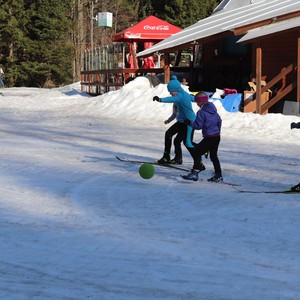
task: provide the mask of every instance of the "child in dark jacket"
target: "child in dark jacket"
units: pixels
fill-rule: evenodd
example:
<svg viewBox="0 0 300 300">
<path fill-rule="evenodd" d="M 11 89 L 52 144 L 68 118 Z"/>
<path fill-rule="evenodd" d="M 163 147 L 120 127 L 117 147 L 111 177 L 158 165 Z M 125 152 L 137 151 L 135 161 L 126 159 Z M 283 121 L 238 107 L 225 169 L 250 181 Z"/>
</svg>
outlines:
<svg viewBox="0 0 300 300">
<path fill-rule="evenodd" d="M 211 161 L 212 161 L 214 168 L 214 176 L 207 180 L 213 182 L 218 182 L 223 181 L 221 168 L 217 153 L 220 141 L 220 136 L 222 121 L 220 117 L 214 104 L 208 101 L 208 96 L 203 92 L 199 92 L 195 97 L 195 101 L 200 108 L 197 113 L 195 122 L 187 119 L 186 118 L 185 123 L 189 125 L 196 130 L 202 130 L 203 138 L 200 143 L 194 145 L 192 155 L 194 162 L 193 168 L 189 174 L 182 176 L 184 179 L 189 180 L 197 181 L 199 172 L 205 170 L 201 161 L 201 156 L 208 152 L 209 152 Z"/>
<path fill-rule="evenodd" d="M 171 165 L 172 164 L 182 164 L 182 147 L 181 149 L 182 136 L 179 134 L 181 129 L 181 125 L 179 121 L 178 120 L 178 110 L 176 105 L 174 102 L 173 107 L 173 112 L 171 116 L 166 120 L 165 119 L 164 124 L 168 124 L 172 122 L 172 121 L 176 119 L 176 122 L 171 126 L 169 128 L 165 133 L 165 143 L 164 156 L 161 163 L 165 163 L 165 159 L 168 154 L 170 154 L 173 136 L 175 136 L 174 140 L 175 156 L 174 158 L 170 160 Z M 157 162 L 160 163 L 160 161 Z"/>
<path fill-rule="evenodd" d="M 167 86 L 167 88 L 171 96 L 160 98 L 157 96 L 153 96 L 153 101 L 165 103 L 171 103 L 175 104 L 178 110 L 176 128 L 177 126 L 177 136 L 176 138 L 178 142 L 183 141 L 185 146 L 192 156 L 192 154 L 194 147 L 192 140 L 194 131 L 192 127 L 185 123 L 184 120 L 187 119 L 194 121 L 195 119 L 195 113 L 192 107 L 192 101 L 194 100 L 194 96 L 186 92 L 182 87 L 176 76 L 173 76 Z M 170 155 L 170 149 L 167 147 L 165 147 L 165 151 L 163 157 L 157 161 L 159 164 L 176 163 L 177 158 L 175 154 L 176 161 L 171 162 Z M 168 141 L 170 144 L 170 139 Z"/>
<path fill-rule="evenodd" d="M 291 129 L 298 128 L 296 129 L 300 129 L 300 122 L 296 123 L 297 122 L 294 122 L 290 124 Z M 296 192 L 300 192 L 300 183 L 296 185 L 291 188 L 291 191 Z"/>
</svg>

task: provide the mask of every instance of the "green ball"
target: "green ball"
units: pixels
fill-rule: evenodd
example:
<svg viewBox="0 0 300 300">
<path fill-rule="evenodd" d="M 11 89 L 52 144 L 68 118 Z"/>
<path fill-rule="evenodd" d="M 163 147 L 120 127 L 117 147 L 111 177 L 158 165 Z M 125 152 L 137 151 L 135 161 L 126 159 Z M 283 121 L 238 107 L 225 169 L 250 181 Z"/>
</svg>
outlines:
<svg viewBox="0 0 300 300">
<path fill-rule="evenodd" d="M 155 173 L 155 169 L 153 165 L 149 163 L 144 163 L 140 166 L 139 171 L 139 173 L 141 177 L 145 179 L 149 179 L 153 177 Z"/>
</svg>

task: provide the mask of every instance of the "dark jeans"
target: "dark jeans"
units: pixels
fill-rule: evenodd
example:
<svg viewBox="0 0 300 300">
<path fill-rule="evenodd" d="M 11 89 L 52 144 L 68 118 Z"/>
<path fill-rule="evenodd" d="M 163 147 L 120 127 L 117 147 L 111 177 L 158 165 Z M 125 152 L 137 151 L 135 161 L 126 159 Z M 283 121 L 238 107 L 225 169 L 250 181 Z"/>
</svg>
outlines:
<svg viewBox="0 0 300 300">
<path fill-rule="evenodd" d="M 186 143 L 187 133 L 187 125 L 183 123 L 177 122 L 175 123 L 166 131 L 165 136 L 165 148 L 164 152 L 169 155 L 171 150 L 172 141 L 172 137 L 175 135 L 177 136 L 174 138 L 175 156 L 176 159 L 182 159 L 182 151 L 181 144 L 184 140 L 184 144 Z M 193 138 L 193 130 L 190 138 L 191 141 Z M 187 148 L 188 150 L 191 148 Z"/>
<path fill-rule="evenodd" d="M 194 145 L 194 148 L 189 148 L 189 150 L 193 158 L 194 162 L 193 169 L 199 170 L 202 162 L 201 160 L 201 156 L 205 154 L 207 152 L 209 152 L 210 158 L 213 164 L 215 172 L 216 175 L 222 176 L 222 172 L 220 164 L 217 153 L 218 153 L 218 149 L 220 141 L 220 136 L 216 136 L 212 137 L 204 137 L 201 141 L 200 143 Z"/>
</svg>

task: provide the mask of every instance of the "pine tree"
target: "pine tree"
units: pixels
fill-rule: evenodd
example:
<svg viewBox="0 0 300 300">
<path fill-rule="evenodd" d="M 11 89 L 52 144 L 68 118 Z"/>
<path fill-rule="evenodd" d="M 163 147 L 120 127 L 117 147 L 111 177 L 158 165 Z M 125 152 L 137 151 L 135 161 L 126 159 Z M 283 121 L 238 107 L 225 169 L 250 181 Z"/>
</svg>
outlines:
<svg viewBox="0 0 300 300">
<path fill-rule="evenodd" d="M 91 29 L 89 26 L 91 18 L 95 16 L 97 12 L 106 11 L 113 13 L 113 27 L 104 30 L 95 24 L 94 41 L 94 46 L 111 43 L 113 34 L 131 26 L 150 15 L 154 15 L 174 25 L 185 28 L 210 15 L 215 8 L 222 0 L 175 0 L 171 2 L 167 0 L 49 0 L 0 0 L 0 64 L 4 68 L 6 84 L 12 86 L 55 86 L 80 80 L 81 56 L 85 47 L 89 42 Z M 93 2 L 95 9 L 92 16 L 87 16 L 88 7 Z"/>
<path fill-rule="evenodd" d="M 72 82 L 72 60 L 73 54 L 70 36 L 71 28 L 71 20 L 70 16 L 71 8 L 71 1 L 53 0 L 49 1 L 37 0 L 9 0 L 2 3 L 0 10 L 0 21 L 4 25 L 0 30 L 1 38 L 0 51 L 2 55 L 2 62 L 5 66 L 6 72 L 6 80 L 9 85 L 20 86 L 37 86 L 41 87 L 58 85 Z"/>
<path fill-rule="evenodd" d="M 15 0 L 3 1 L 0 2 L 0 23 L 2 24 L 0 27 L 0 61 L 5 71 L 5 81 L 6 85 L 9 85 L 16 80 L 17 74 L 18 72 L 16 66 L 19 62 L 18 56 L 22 56 L 22 48 L 24 37 L 24 33 L 23 31 L 26 20 L 24 17 L 23 2 L 22 0 Z"/>
<path fill-rule="evenodd" d="M 138 6 L 138 15 L 139 19 L 144 19 L 149 16 L 151 15 L 155 15 L 155 13 L 152 4 L 153 1 L 151 0 L 140 0 Z"/>
<path fill-rule="evenodd" d="M 152 0 L 152 6 L 153 10 L 156 14 L 156 16 L 167 21 L 168 22 L 179 27 L 183 28 L 183 29 L 195 23 L 201 19 L 208 17 L 212 13 L 214 8 L 222 1 L 220 0 L 174 0 L 171 2 L 167 0 L 163 0 L 159 1 Z"/>
<path fill-rule="evenodd" d="M 28 84 L 35 86 L 52 86 L 61 84 L 72 81 L 72 54 L 73 56 L 72 46 L 70 42 L 71 26 L 70 11 L 71 13 L 71 1 L 63 1 L 55 0 L 49 1 L 39 0 L 31 1 L 26 2 L 25 8 L 29 21 L 27 25 L 26 45 L 27 59 L 23 63 L 23 69 L 28 75 Z"/>
</svg>

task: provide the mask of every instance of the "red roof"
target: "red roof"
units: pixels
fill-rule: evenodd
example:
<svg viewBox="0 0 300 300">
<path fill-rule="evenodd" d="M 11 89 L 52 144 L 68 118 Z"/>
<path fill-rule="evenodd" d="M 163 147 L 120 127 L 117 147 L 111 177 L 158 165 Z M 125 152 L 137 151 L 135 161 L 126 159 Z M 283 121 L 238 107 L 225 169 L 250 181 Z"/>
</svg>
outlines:
<svg viewBox="0 0 300 300">
<path fill-rule="evenodd" d="M 154 16 L 150 16 L 135 25 L 120 32 L 115 34 L 113 37 L 113 41 L 115 42 L 144 41 L 142 42 L 149 41 L 155 41 L 157 42 L 165 39 L 178 32 L 182 30 L 182 29 L 173 25 Z"/>
</svg>

